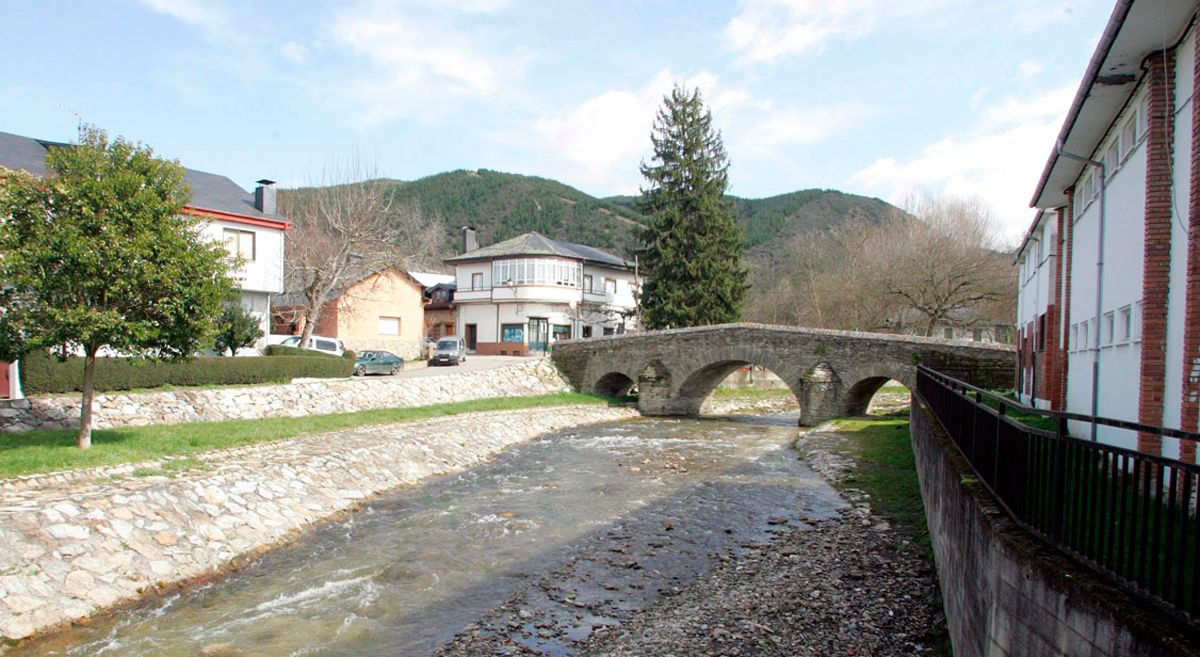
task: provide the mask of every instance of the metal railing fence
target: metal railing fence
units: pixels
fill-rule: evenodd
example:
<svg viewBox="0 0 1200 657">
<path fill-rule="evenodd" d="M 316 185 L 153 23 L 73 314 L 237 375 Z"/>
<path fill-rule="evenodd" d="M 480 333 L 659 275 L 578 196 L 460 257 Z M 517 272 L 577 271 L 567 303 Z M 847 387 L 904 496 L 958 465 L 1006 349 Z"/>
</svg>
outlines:
<svg viewBox="0 0 1200 657">
<path fill-rule="evenodd" d="M 982 481 L 1017 522 L 1029 530 L 1124 587 L 1155 602 L 1194 625 L 1200 620 L 1200 526 L 1196 507 L 1200 465 L 1069 436 L 1068 423 L 1073 420 L 1196 443 L 1200 435 L 1123 421 L 1033 408 L 923 367 L 918 367 L 917 390 Z M 1055 426 L 1053 430 L 1032 426 L 1028 423 Z"/>
</svg>

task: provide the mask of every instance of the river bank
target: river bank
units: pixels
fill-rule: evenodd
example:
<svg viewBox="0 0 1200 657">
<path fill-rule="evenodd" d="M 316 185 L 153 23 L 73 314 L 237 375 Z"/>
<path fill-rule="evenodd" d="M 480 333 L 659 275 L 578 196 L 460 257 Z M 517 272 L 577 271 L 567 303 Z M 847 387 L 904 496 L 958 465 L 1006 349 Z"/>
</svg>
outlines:
<svg viewBox="0 0 1200 657">
<path fill-rule="evenodd" d="M 310 525 L 357 505 L 377 493 L 437 475 L 471 468 L 513 445 L 559 429 L 638 416 L 630 407 L 579 406 L 476 414 L 385 426 L 373 426 L 203 454 L 183 473 L 165 470 L 77 473 L 67 482 L 46 478 L 44 484 L 0 492 L 0 601 L 0 637 L 12 641 L 86 618 L 98 611 L 140 598 L 147 591 L 210 578 L 240 559 L 285 542 Z"/>
</svg>

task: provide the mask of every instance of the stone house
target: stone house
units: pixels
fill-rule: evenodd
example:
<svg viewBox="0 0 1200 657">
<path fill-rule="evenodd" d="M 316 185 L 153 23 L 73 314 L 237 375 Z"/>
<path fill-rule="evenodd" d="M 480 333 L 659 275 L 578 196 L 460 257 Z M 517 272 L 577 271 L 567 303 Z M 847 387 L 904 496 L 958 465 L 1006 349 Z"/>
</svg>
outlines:
<svg viewBox="0 0 1200 657">
<path fill-rule="evenodd" d="M 359 277 L 351 283 L 336 290 L 323 308 L 313 334 L 342 339 L 347 348 L 355 351 L 370 350 L 388 350 L 407 360 L 421 356 L 424 338 L 424 286 L 409 273 L 397 267 L 387 267 Z M 272 334 L 299 335 L 304 329 L 303 296 L 299 291 L 275 296 L 274 303 Z"/>
</svg>

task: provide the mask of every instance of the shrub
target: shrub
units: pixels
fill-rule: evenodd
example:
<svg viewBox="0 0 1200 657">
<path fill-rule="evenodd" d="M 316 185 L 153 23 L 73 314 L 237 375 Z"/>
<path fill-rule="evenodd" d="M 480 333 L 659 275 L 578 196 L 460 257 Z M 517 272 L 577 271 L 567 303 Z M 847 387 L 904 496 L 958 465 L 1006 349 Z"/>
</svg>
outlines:
<svg viewBox="0 0 1200 657">
<path fill-rule="evenodd" d="M 225 385 L 269 383 L 284 383 L 299 377 L 324 378 L 349 377 L 353 369 L 353 362 L 305 351 L 302 355 L 286 358 L 256 357 L 231 358 L 215 357 L 200 357 L 187 361 L 154 361 L 128 358 L 100 358 L 97 362 L 95 387 L 98 392 L 177 386 Z M 25 356 L 21 362 L 22 385 L 29 394 L 49 394 L 81 391 L 83 379 L 83 358 L 71 358 L 63 361 L 41 353 Z"/>
<path fill-rule="evenodd" d="M 338 358 L 330 353 L 281 345 L 270 345 L 265 350 L 265 355 L 270 356 L 307 357 Z"/>
</svg>

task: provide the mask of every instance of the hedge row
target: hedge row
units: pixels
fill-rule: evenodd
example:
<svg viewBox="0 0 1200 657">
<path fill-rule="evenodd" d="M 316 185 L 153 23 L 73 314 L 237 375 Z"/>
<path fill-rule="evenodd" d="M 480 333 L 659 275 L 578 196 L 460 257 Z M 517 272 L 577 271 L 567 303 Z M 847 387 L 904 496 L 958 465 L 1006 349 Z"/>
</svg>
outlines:
<svg viewBox="0 0 1200 657">
<path fill-rule="evenodd" d="M 97 359 L 95 386 L 97 392 L 155 388 L 168 385 L 185 386 L 274 383 L 284 383 L 298 377 L 333 378 L 351 376 L 354 360 L 313 355 L 282 358 L 264 357 L 199 357 L 189 361 L 157 362 L 140 359 L 108 358 Z M 62 361 L 45 354 L 33 354 L 21 359 L 22 385 L 27 394 L 49 394 L 81 391 L 83 382 L 83 358 L 72 358 Z"/>
<path fill-rule="evenodd" d="M 339 356 L 326 352 L 281 345 L 269 345 L 265 350 L 266 356 L 312 357 L 338 358 Z M 344 358 L 353 361 L 357 358 L 354 351 L 350 350 L 345 350 L 344 354 L 340 358 Z"/>
</svg>

